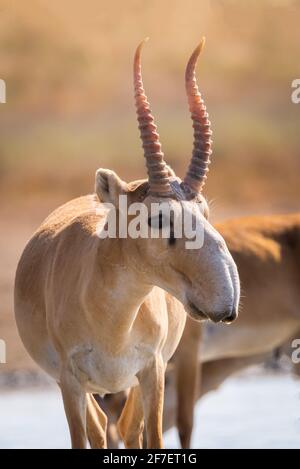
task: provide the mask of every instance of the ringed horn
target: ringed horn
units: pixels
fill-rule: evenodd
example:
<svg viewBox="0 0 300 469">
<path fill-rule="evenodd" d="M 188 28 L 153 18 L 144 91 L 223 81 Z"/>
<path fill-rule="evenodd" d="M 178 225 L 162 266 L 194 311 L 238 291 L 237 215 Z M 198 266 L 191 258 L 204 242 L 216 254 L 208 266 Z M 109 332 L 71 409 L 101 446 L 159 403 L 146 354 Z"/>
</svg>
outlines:
<svg viewBox="0 0 300 469">
<path fill-rule="evenodd" d="M 151 113 L 150 106 L 145 93 L 143 86 L 141 68 L 141 50 L 144 44 L 149 39 L 147 38 L 141 42 L 136 51 L 134 59 L 134 82 L 135 102 L 140 132 L 146 163 L 149 181 L 149 192 L 154 195 L 164 196 L 167 197 L 173 194 L 170 183 L 168 169 L 164 160 L 164 155 L 161 149 L 161 145 L 159 139 L 159 135 L 157 132 L 157 128 L 154 122 L 154 118 Z"/>
<path fill-rule="evenodd" d="M 204 186 L 207 176 L 208 168 L 210 161 L 212 139 L 211 138 L 212 133 L 210 127 L 210 123 L 204 102 L 198 88 L 196 80 L 195 71 L 197 60 L 205 44 L 205 38 L 202 38 L 200 43 L 193 52 L 187 64 L 185 76 L 185 83 L 191 117 L 193 122 L 194 134 L 194 141 L 191 161 L 186 175 L 184 179 L 184 183 L 195 192 L 200 192 Z"/>
</svg>

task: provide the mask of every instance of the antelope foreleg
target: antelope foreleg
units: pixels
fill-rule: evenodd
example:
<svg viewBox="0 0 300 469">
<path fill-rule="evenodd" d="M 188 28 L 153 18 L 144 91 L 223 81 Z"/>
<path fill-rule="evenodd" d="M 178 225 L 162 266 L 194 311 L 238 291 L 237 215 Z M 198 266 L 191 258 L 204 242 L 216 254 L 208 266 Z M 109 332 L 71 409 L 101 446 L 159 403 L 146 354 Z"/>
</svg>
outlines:
<svg viewBox="0 0 300 469">
<path fill-rule="evenodd" d="M 86 393 L 80 382 L 79 382 L 74 374 L 68 369 L 62 372 L 59 385 L 60 385 L 66 415 L 68 422 L 72 444 L 72 448 L 85 449 L 87 446 L 86 417 L 86 407 L 87 403 L 86 398 Z"/>
<path fill-rule="evenodd" d="M 163 408 L 164 396 L 164 382 L 165 366 L 162 357 L 155 357 L 148 366 L 137 375 L 140 386 L 143 405 L 146 428 L 147 442 L 147 448 L 163 448 L 162 427 Z"/>
</svg>

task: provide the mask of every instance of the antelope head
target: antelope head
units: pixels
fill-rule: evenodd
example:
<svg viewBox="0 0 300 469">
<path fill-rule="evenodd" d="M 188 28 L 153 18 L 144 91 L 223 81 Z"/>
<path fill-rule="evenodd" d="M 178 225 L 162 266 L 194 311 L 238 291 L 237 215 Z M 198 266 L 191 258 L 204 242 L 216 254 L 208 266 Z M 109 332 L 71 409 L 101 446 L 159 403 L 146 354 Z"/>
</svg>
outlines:
<svg viewBox="0 0 300 469">
<path fill-rule="evenodd" d="M 96 173 L 96 191 L 101 202 L 112 203 L 120 213 L 119 195 L 128 196 L 128 204 L 141 203 L 147 208 L 147 213 L 139 220 L 151 230 L 152 236 L 132 238 L 126 239 L 126 255 L 130 266 L 139 270 L 141 276 L 151 284 L 161 287 L 182 302 L 188 314 L 195 320 L 210 319 L 215 322 L 232 322 L 237 316 L 239 297 L 239 280 L 236 266 L 228 250 L 224 240 L 208 221 L 209 209 L 202 192 L 207 176 L 211 152 L 211 130 L 207 112 L 196 82 L 195 69 L 198 57 L 204 45 L 204 37 L 192 54 L 186 67 L 185 84 L 194 131 L 193 151 L 187 172 L 183 180 L 177 177 L 165 161 L 156 127 L 143 86 L 141 68 L 141 51 L 144 41 L 137 48 L 134 60 L 134 79 L 135 101 L 140 133 L 148 175 L 148 179 L 125 183 L 112 171 L 100 168 Z M 195 227 L 201 227 L 202 241 L 197 248 L 188 248 L 187 244 L 190 239 L 185 233 L 183 212 Z M 168 215 L 164 210 L 153 216 L 151 208 L 154 204 L 169 207 Z M 168 236 L 158 235 L 167 227 Z M 181 228 L 180 235 L 176 236 L 176 228 Z M 128 224 L 132 217 L 128 216 Z"/>
</svg>

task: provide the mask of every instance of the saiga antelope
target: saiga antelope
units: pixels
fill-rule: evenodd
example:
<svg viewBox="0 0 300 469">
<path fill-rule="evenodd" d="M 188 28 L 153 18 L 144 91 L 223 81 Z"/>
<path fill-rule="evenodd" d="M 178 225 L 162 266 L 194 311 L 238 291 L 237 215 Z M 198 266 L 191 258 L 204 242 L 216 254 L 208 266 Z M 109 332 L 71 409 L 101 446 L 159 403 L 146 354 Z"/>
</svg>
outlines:
<svg viewBox="0 0 300 469">
<path fill-rule="evenodd" d="M 231 374 L 250 365 L 263 362 L 279 347 L 290 346 L 289 355 L 293 350 L 291 346 L 292 340 L 300 336 L 300 214 L 288 214 L 239 218 L 216 224 L 216 228 L 223 237 L 238 267 L 243 293 L 242 314 L 229 328 L 219 324 L 206 323 L 198 324 L 188 318 L 181 340 L 166 374 L 165 403 L 163 425 L 164 431 L 177 424 L 182 447 L 189 447 L 193 425 L 194 402 L 211 390 L 215 389 Z M 103 400 L 109 416 L 112 422 L 120 412 L 120 404 L 124 397 L 120 395 Z M 110 425 L 109 431 L 112 446 L 116 446 L 118 438 L 114 429 L 114 425 Z M 293 364 L 293 371 L 300 376 L 300 364 Z"/>
<path fill-rule="evenodd" d="M 112 171 L 100 168 L 96 173 L 95 194 L 81 197 L 71 201 L 54 211 L 43 223 L 26 246 L 18 265 L 15 283 L 15 314 L 20 335 L 26 348 L 34 360 L 59 383 L 69 426 L 73 448 L 86 448 L 88 439 L 92 448 L 106 448 L 106 416 L 98 407 L 91 393 L 114 393 L 133 387 L 122 414 L 119 426 L 127 447 L 139 447 L 144 415 L 148 448 L 162 448 L 162 420 L 165 366 L 177 347 L 185 324 L 186 312 L 195 319 L 209 318 L 215 322 L 221 321 L 230 322 L 236 318 L 239 298 L 239 281 L 236 267 L 223 239 L 207 220 L 207 205 L 201 192 L 206 178 L 211 150 L 210 122 L 195 80 L 195 66 L 204 42 L 203 39 L 190 58 L 186 71 L 186 87 L 194 129 L 194 147 L 190 165 L 183 182 L 167 167 L 142 83 L 140 55 L 142 44 L 137 48 L 134 61 L 134 78 L 135 100 L 140 132 L 149 179 L 127 183 L 123 181 Z M 129 204 L 142 201 L 148 208 L 153 203 L 168 202 L 176 216 L 181 210 L 183 200 L 196 221 L 201 222 L 204 232 L 204 246 L 196 251 L 185 249 L 185 238 L 112 238 L 100 239 L 96 232 L 100 220 L 104 218 L 103 201 L 114 204 L 118 217 L 122 216 L 118 203 L 120 194 L 128 196 Z M 150 218 L 144 221 L 151 225 L 158 222 Z"/>
</svg>

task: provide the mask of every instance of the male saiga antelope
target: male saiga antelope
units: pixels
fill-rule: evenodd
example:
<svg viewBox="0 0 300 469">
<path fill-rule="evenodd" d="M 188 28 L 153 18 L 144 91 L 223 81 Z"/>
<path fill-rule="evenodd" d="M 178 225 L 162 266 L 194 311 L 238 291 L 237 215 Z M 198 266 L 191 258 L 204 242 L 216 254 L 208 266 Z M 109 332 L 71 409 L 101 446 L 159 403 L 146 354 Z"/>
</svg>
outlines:
<svg viewBox="0 0 300 469">
<path fill-rule="evenodd" d="M 73 448 L 85 448 L 89 439 L 92 448 L 106 447 L 106 416 L 98 407 L 91 393 L 114 393 L 133 387 L 121 417 L 120 428 L 127 447 L 140 446 L 135 426 L 145 419 L 148 448 L 162 448 L 162 417 L 164 393 L 164 375 L 166 363 L 175 351 L 185 325 L 186 313 L 198 320 L 208 318 L 215 322 L 231 322 L 236 318 L 239 298 L 239 281 L 236 267 L 223 239 L 207 220 L 207 205 L 201 193 L 206 178 L 211 150 L 210 122 L 195 80 L 195 66 L 203 44 L 203 40 L 191 56 L 186 72 L 186 87 L 194 129 L 194 147 L 190 165 L 183 181 L 176 177 L 167 167 L 142 83 L 140 58 L 142 43 L 137 49 L 134 61 L 134 87 L 138 121 L 149 179 L 125 183 L 111 170 L 99 169 L 96 173 L 95 193 L 71 201 L 54 211 L 43 223 L 26 246 L 17 269 L 15 284 L 15 314 L 20 335 L 26 348 L 34 360 L 59 383 L 61 391 Z M 127 195 L 129 203 L 142 202 L 148 207 L 153 203 L 168 202 L 175 214 L 181 211 L 183 200 L 195 219 L 202 223 L 204 234 L 204 246 L 197 250 L 185 249 L 185 238 L 110 238 L 101 239 L 97 234 L 97 225 L 105 216 L 102 202 L 113 203 L 120 217 L 119 195 Z M 150 218 L 144 221 L 150 225 L 158 222 Z"/>
<path fill-rule="evenodd" d="M 182 447 L 189 447 L 193 425 L 194 403 L 206 393 L 216 388 L 231 374 L 253 364 L 265 362 L 278 348 L 289 348 L 288 352 L 291 357 L 291 346 L 293 339 L 300 337 L 300 214 L 243 217 L 216 224 L 216 228 L 223 237 L 238 267 L 243 292 L 242 313 L 237 320 L 229 327 L 219 324 L 206 323 L 198 324 L 188 318 L 180 343 L 166 372 L 165 401 L 163 427 L 164 431 L 177 424 Z M 125 396 L 116 396 L 105 398 L 104 403 L 109 419 L 113 422 L 120 411 L 120 404 Z M 112 423 L 109 428 L 111 446 L 117 446 L 118 438 Z M 300 364 L 293 364 L 294 373 L 300 375 Z"/>
</svg>

